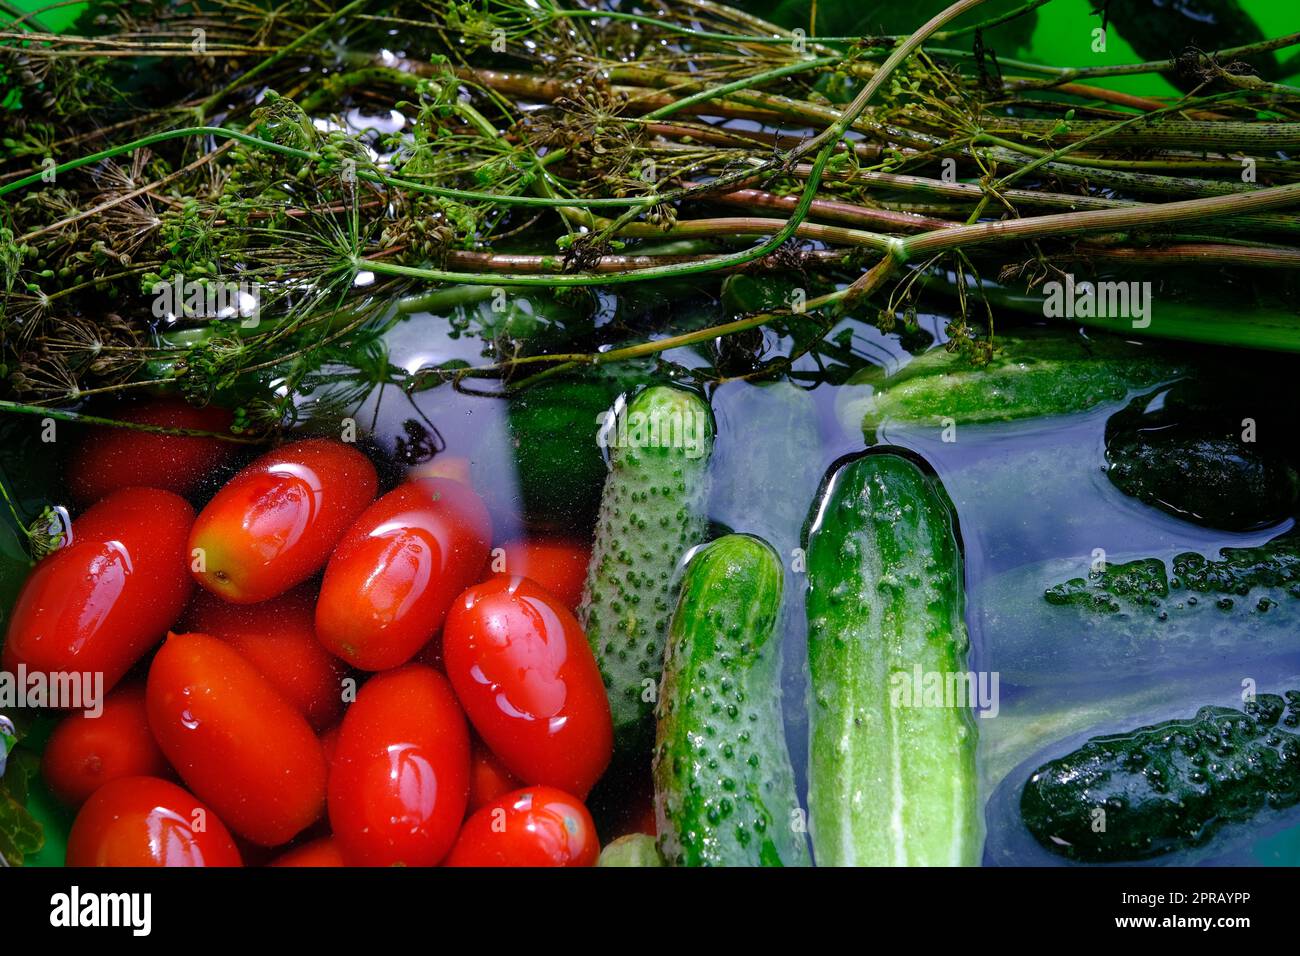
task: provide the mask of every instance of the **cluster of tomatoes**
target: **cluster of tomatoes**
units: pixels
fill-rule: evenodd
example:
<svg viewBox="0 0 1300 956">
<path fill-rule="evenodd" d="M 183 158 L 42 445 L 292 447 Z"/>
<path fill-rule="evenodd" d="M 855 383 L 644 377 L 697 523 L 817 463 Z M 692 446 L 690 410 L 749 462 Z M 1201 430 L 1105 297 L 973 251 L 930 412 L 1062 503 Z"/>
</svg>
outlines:
<svg viewBox="0 0 1300 956">
<path fill-rule="evenodd" d="M 381 496 L 374 464 L 351 444 L 310 438 L 268 452 L 236 473 L 197 513 L 186 497 L 223 464 L 231 445 L 210 438 L 107 429 L 82 442 L 69 464 L 69 490 L 87 508 L 73 521 L 71 541 L 36 564 L 12 609 L 0 665 L 12 671 L 104 674 L 103 714 L 74 713 L 57 726 L 44 752 L 43 775 L 54 794 L 79 810 L 69 835 L 68 865 L 232 865 L 280 851 L 279 865 L 592 865 L 600 848 L 584 801 L 612 757 L 611 718 L 599 669 L 572 609 L 580 596 L 585 557 L 582 546 L 543 538 L 521 539 L 494 550 L 489 512 L 467 477 L 412 477 Z M 161 401 L 132 411 L 135 421 L 184 428 L 221 429 L 225 413 Z"/>
</svg>

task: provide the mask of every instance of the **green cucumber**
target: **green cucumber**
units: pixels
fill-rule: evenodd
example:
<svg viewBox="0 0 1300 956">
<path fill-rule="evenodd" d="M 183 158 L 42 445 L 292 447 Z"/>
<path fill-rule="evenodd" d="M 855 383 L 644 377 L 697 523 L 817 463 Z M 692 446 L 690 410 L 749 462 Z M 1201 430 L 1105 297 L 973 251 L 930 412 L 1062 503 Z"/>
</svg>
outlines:
<svg viewBox="0 0 1300 956">
<path fill-rule="evenodd" d="M 713 420 L 708 404 L 695 393 L 667 386 L 652 386 L 633 397 L 616 415 L 608 429 L 609 467 L 601 500 L 591 560 L 578 616 L 604 676 L 613 718 L 616 749 L 623 754 L 648 752 L 653 742 L 654 691 L 660 676 L 668 625 L 675 605 L 677 569 L 683 554 L 706 538 L 707 466 L 713 443 Z"/>
<path fill-rule="evenodd" d="M 936 347 L 915 358 L 896 373 L 887 376 L 881 367 L 870 367 L 855 375 L 842 391 L 838 412 L 844 427 L 852 432 L 862 429 L 869 444 L 875 441 L 879 426 L 887 421 L 942 427 L 952 424 L 978 424 L 1074 413 L 1125 399 L 1137 391 L 1180 378 L 1189 373 L 1189 365 L 1156 355 L 1151 349 L 1106 336 L 1089 337 L 1055 330 L 1018 330 L 1014 335 L 999 333 L 995 338 L 996 350 L 987 365 L 977 366 L 968 357 Z"/>
<path fill-rule="evenodd" d="M 1244 531 L 1276 524 L 1293 513 L 1300 498 L 1300 477 L 1288 458 L 1293 452 L 1290 423 L 1295 395 L 1269 395 L 1270 389 L 1216 376 L 1214 388 L 1189 389 L 1185 382 L 1137 398 L 1130 406 L 1112 415 L 1105 426 L 1107 477 L 1124 493 L 1181 518 L 1225 530 Z M 1257 370 L 1266 379 L 1281 379 Z"/>
<path fill-rule="evenodd" d="M 809 812 L 814 848 L 818 865 L 974 865 L 979 860 L 981 832 L 975 763 L 977 736 L 970 709 L 903 695 L 915 671 L 947 681 L 968 673 L 962 566 L 950 505 L 940 487 L 915 464 L 896 454 L 872 453 L 839 466 L 831 474 L 809 534 L 808 575 L 809 660 L 813 697 L 810 722 Z"/>
<path fill-rule="evenodd" d="M 597 867 L 661 867 L 665 866 L 656 844 L 656 838 L 647 834 L 634 833 L 617 838 L 603 848 L 597 862 Z"/>
<path fill-rule="evenodd" d="M 1223 549 L 1217 560 L 1192 551 L 1145 557 L 1113 556 L 1102 571 L 1091 571 L 1088 559 L 1058 559 L 1019 568 L 989 580 L 975 592 L 972 604 L 984 638 L 985 661 L 1006 680 L 1024 685 L 1106 682 L 1138 671 L 1148 675 L 1187 673 L 1204 668 L 1245 667 L 1297 653 L 1300 643 L 1300 537 L 1284 536 L 1259 547 Z"/>
<path fill-rule="evenodd" d="M 752 536 L 731 534 L 700 548 L 688 563 L 671 625 L 657 710 L 657 736 L 653 768 L 660 850 L 671 866 L 775 866 L 808 865 L 808 855 L 793 773 L 785 742 L 780 700 L 781 646 L 780 614 L 784 579 L 780 558 L 766 542 Z"/>
<path fill-rule="evenodd" d="M 588 526 L 596 511 L 606 470 L 597 439 L 601 414 L 607 410 L 619 392 L 615 384 L 602 380 L 577 379 L 569 381 L 546 381 L 528 389 L 511 401 L 508 420 L 523 512 L 533 526 Z"/>
<path fill-rule="evenodd" d="M 1022 821 L 1042 846 L 1069 858 L 1084 862 L 1117 862 L 1143 860 L 1177 850 L 1203 845 L 1226 824 L 1251 820 L 1266 809 L 1282 809 L 1300 804 L 1300 737 L 1283 729 L 1300 727 L 1300 692 L 1289 691 L 1285 698 L 1264 693 L 1241 709 L 1212 706 L 1202 707 L 1191 720 L 1172 720 L 1120 734 L 1092 738 L 1075 751 L 1039 767 L 1023 787 L 1020 805 Z"/>
</svg>

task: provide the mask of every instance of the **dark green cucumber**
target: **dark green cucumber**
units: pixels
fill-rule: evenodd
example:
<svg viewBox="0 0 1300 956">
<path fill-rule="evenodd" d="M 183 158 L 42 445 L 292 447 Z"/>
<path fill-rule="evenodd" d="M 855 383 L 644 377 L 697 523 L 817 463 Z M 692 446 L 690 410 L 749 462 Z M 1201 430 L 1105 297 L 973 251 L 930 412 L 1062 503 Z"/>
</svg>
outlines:
<svg viewBox="0 0 1300 956">
<path fill-rule="evenodd" d="M 1225 824 L 1248 821 L 1267 809 L 1280 809 L 1300 804 L 1300 737 L 1283 729 L 1300 727 L 1300 692 L 1290 691 L 1283 697 L 1262 693 L 1243 710 L 1210 706 L 1201 708 L 1192 720 L 1172 720 L 1126 733 L 1093 738 L 1073 752 L 1043 765 L 1030 777 L 1021 794 L 1021 816 L 1027 828 L 1044 848 L 1082 862 L 1137 861 L 1204 844 Z"/>
<path fill-rule="evenodd" d="M 780 701 L 781 650 L 780 615 L 784 577 L 780 559 L 769 545 L 753 536 L 732 534 L 718 539 L 699 550 L 686 567 L 676 610 L 672 618 L 657 711 L 656 745 L 653 766 L 660 849 L 670 866 L 775 866 L 808 865 L 807 846 L 792 770 L 785 742 Z"/>
<path fill-rule="evenodd" d="M 1294 394 L 1277 400 L 1266 389 L 1235 381 L 1218 381 L 1212 387 L 1193 389 L 1185 382 L 1141 396 L 1124 409 L 1111 416 L 1106 425 L 1107 476 L 1114 485 L 1128 495 L 1183 519 L 1227 530 L 1241 531 L 1273 525 L 1291 515 L 1300 499 L 1300 477 L 1288 457 L 1293 455 L 1292 429 Z"/>
<path fill-rule="evenodd" d="M 908 459 L 892 454 L 869 454 L 840 466 L 831 475 L 809 534 L 808 575 L 809 660 L 813 695 L 810 722 L 809 812 L 814 848 L 818 865 L 973 865 L 978 861 L 981 835 L 975 764 L 976 730 L 968 705 L 954 698 L 949 707 L 905 693 L 916 671 L 947 681 L 968 673 L 962 565 L 949 503 L 937 484 Z"/>
<path fill-rule="evenodd" d="M 1102 571 L 1092 572 L 1087 558 L 1054 560 L 1009 571 L 985 583 L 974 595 L 974 610 L 984 638 L 985 661 L 1006 680 L 1025 685 L 1102 682 L 1139 672 L 1149 675 L 1187 673 L 1203 668 L 1248 667 L 1300 651 L 1300 539 L 1288 535 L 1255 548 L 1224 549 L 1216 560 L 1191 551 L 1147 557 L 1113 556 Z"/>
<path fill-rule="evenodd" d="M 965 356 L 937 347 L 917 357 L 891 376 L 875 366 L 855 375 L 843 391 L 838 413 L 846 429 L 863 431 L 869 444 L 875 441 L 878 427 L 886 421 L 942 427 L 949 423 L 972 424 L 1009 421 L 1086 411 L 1105 403 L 1122 401 L 1136 391 L 1180 378 L 1190 371 L 1187 365 L 1155 355 L 1150 349 L 1104 335 L 1086 338 L 1076 333 L 1049 330 L 1019 330 L 1013 335 L 999 333 L 995 338 L 996 350 L 988 365 L 978 366 Z"/>
<path fill-rule="evenodd" d="M 681 556 L 706 537 L 707 465 L 713 442 L 713 421 L 708 404 L 697 394 L 668 386 L 653 386 L 637 394 L 619 412 L 606 437 L 609 462 L 584 593 L 578 613 L 605 680 L 614 723 L 616 749 L 622 753 L 648 752 L 652 744 L 655 689 L 661 673 L 665 640 L 676 597 L 675 582 Z"/>
</svg>

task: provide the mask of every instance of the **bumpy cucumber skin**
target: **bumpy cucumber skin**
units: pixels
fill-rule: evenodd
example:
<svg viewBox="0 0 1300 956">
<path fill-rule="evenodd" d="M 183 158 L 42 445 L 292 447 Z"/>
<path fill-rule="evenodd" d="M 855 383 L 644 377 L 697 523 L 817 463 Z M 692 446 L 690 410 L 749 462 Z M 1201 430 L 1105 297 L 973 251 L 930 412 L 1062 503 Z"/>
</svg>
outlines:
<svg viewBox="0 0 1300 956">
<path fill-rule="evenodd" d="M 1242 711 L 1224 707 L 1202 707 L 1193 720 L 1173 720 L 1118 735 L 1092 738 L 1076 751 L 1041 766 L 1023 787 L 1020 813 L 1028 829 L 1043 847 L 1080 862 L 1118 862 L 1142 860 L 1206 843 L 1224 824 L 1249 820 L 1266 808 L 1280 809 L 1300 804 L 1300 738 L 1277 726 L 1300 727 L 1300 693 L 1291 690 L 1285 697 L 1262 694 Z"/>
<path fill-rule="evenodd" d="M 1115 342 L 1103 336 L 1087 339 L 1075 334 L 1048 332 L 1023 332 L 1014 336 L 997 335 L 997 350 L 987 365 L 977 367 L 969 358 L 934 347 L 888 378 L 878 369 L 867 370 L 849 381 L 860 389 L 849 389 L 840 413 L 846 427 L 862 428 L 868 442 L 874 442 L 878 426 L 886 420 L 940 427 L 947 418 L 958 424 L 1002 422 L 1086 411 L 1107 402 L 1119 402 L 1137 390 L 1172 381 L 1187 375 L 1189 367 L 1154 355 L 1128 343 Z"/>
<path fill-rule="evenodd" d="M 1003 680 L 1027 686 L 1102 683 L 1138 672 L 1151 677 L 1221 670 L 1225 661 L 1249 674 L 1253 666 L 1294 655 L 1300 646 L 1300 539 L 1288 535 L 1255 548 L 1223 549 L 1218 559 L 1191 552 L 1136 558 L 1113 555 L 1105 570 L 1081 576 L 1088 559 L 1056 559 L 1006 572 L 984 583 L 973 596 L 973 607 L 981 626 L 987 663 Z"/>
<path fill-rule="evenodd" d="M 809 813 L 817 865 L 976 865 L 982 838 L 975 764 L 977 736 L 972 713 L 965 707 L 894 706 L 891 676 L 898 672 L 964 673 L 968 669 L 962 567 L 949 504 L 934 483 L 912 462 L 893 454 L 870 454 L 840 466 L 832 475 L 809 534 L 808 573 L 809 662 L 813 695 L 810 732 Z"/>
<path fill-rule="evenodd" d="M 1107 476 L 1122 492 L 1179 517 L 1216 528 L 1238 531 L 1269 526 L 1291 514 L 1300 496 L 1300 481 L 1294 468 L 1282 458 L 1232 436 L 1161 434 L 1138 430 L 1107 439 Z"/>
<path fill-rule="evenodd" d="M 706 538 L 707 464 L 713 442 L 713 419 L 707 403 L 696 394 L 667 386 L 653 386 L 636 395 L 620 414 L 662 416 L 661 422 L 674 414 L 705 422 L 702 445 L 697 451 L 683 447 L 610 447 L 610 467 L 602 495 L 590 564 L 578 616 L 599 664 L 607 687 L 614 727 L 616 752 L 621 756 L 648 752 L 653 744 L 654 694 L 646 692 L 659 681 L 668 626 L 675 604 L 678 564 L 685 552 Z"/>
<path fill-rule="evenodd" d="M 671 625 L 659 702 L 653 775 L 660 850 L 671 866 L 780 866 L 809 864 L 791 763 L 786 748 L 780 700 L 780 615 L 784 577 L 779 557 L 767 543 L 753 536 L 730 534 L 696 552 L 687 568 Z"/>
</svg>

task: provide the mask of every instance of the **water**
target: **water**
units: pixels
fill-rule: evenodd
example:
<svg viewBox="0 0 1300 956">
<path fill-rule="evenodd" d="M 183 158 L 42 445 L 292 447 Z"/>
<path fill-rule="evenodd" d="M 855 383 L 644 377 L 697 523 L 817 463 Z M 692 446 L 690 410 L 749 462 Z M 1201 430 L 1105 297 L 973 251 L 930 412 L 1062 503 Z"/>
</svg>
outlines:
<svg viewBox="0 0 1300 956">
<path fill-rule="evenodd" d="M 1008 573 L 1026 574 L 1035 596 L 1058 580 L 1034 579 L 1029 566 L 1054 560 L 1072 575 L 1085 575 L 1101 549 L 1111 561 L 1192 550 L 1216 557 L 1219 548 L 1257 546 L 1292 528 L 1292 519 L 1246 533 L 1225 532 L 1190 523 L 1128 497 L 1111 484 L 1103 469 L 1105 424 L 1129 399 L 1075 415 L 1002 424 L 957 426 L 956 441 L 945 441 L 941 428 L 885 422 L 875 439 L 922 456 L 941 479 L 957 511 L 964 551 L 972 670 L 1002 672 L 998 717 L 978 721 L 981 738 L 978 761 L 988 828 L 987 863 L 1058 863 L 1021 828 L 1016 811 L 1020 786 L 1033 768 L 1094 735 L 1194 713 L 1204 703 L 1240 704 L 1242 667 L 1265 693 L 1299 685 L 1300 650 L 1254 655 L 1242 637 L 1243 654 L 1185 668 L 1171 655 L 1111 659 L 1097 667 L 1070 646 L 1071 635 L 1040 634 L 1042 641 L 1063 641 L 1059 655 L 1037 649 L 1031 660 L 1034 681 L 1009 680 L 1026 672 L 1024 635 L 999 625 L 998 606 L 987 603 L 985 586 Z M 843 414 L 854 387 L 823 381 L 810 387 L 730 381 L 706 389 L 717 421 L 709 516 L 718 528 L 757 533 L 769 540 L 793 567 L 820 478 L 837 458 L 864 450 L 865 438 Z M 466 394 L 443 385 L 408 396 L 393 386 L 371 394 L 354 413 L 381 449 L 392 449 L 416 420 L 433 433 L 438 454 L 468 457 L 475 484 L 490 502 L 499 541 L 526 530 L 505 398 Z M 786 590 L 783 695 L 788 743 L 801 793 L 806 789 L 807 723 L 803 575 L 790 570 Z M 1300 818 L 1290 811 L 1271 815 L 1257 826 L 1232 828 L 1205 848 L 1160 859 L 1160 863 L 1241 862 L 1285 858 L 1295 845 L 1289 834 Z M 408 370 L 454 358 L 476 365 L 485 361 L 479 339 L 449 337 L 446 320 L 418 314 L 394 327 L 388 342 L 392 362 Z M 898 337 L 846 318 L 850 361 L 901 369 L 911 357 Z M 706 364 L 704 353 L 678 350 L 663 357 L 678 368 L 698 369 Z M 819 372 L 815 360 L 805 357 L 792 365 L 792 380 L 806 382 Z M 557 530 L 589 541 L 589 523 L 571 522 Z M 570 442 L 594 442 L 599 423 L 593 416 L 586 434 L 573 433 Z M 921 320 L 939 338 L 943 313 L 927 313 Z M 790 344 L 772 334 L 767 347 L 778 350 Z M 1036 663 L 1044 657 L 1060 671 Z"/>
</svg>

